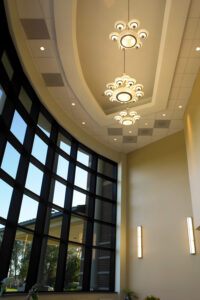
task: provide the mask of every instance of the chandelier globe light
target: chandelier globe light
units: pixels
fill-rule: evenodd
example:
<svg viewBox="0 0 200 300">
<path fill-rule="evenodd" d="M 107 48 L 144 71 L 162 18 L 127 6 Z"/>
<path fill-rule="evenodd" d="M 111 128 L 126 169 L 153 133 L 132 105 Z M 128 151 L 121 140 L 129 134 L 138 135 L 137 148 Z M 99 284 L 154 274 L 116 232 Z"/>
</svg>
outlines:
<svg viewBox="0 0 200 300">
<path fill-rule="evenodd" d="M 107 89 L 105 90 L 104 94 L 110 98 L 108 99 L 112 102 L 116 101 L 121 103 L 125 103 L 136 102 L 141 98 L 144 96 L 143 88 L 143 84 L 136 84 L 136 80 L 128 75 L 124 73 L 121 77 L 117 77 L 114 81 L 114 82 L 106 84 Z"/>
<path fill-rule="evenodd" d="M 119 112 L 119 115 L 114 116 L 114 118 L 117 122 L 118 120 L 120 124 L 127 126 L 134 125 L 136 121 L 140 119 L 140 115 L 136 114 L 138 113 L 134 111 L 129 112 L 126 110 Z"/>
<path fill-rule="evenodd" d="M 148 39 L 147 38 L 149 34 L 147 30 L 143 29 L 137 30 L 140 24 L 139 20 L 133 19 L 132 20 L 127 23 L 126 23 L 122 21 L 117 21 L 115 24 L 115 28 L 120 31 L 118 32 L 112 32 L 109 36 L 109 38 L 113 41 L 117 41 L 119 48 L 122 49 L 134 48 L 137 49 L 141 48 L 143 44 L 142 41 L 146 39 Z"/>
<path fill-rule="evenodd" d="M 142 41 L 146 39 L 148 39 L 147 38 L 149 34 L 147 30 L 145 29 L 139 29 L 140 25 L 140 24 L 139 20 L 135 19 L 130 19 L 129 14 L 130 8 L 129 10 L 130 5 L 129 0 L 128 1 L 128 21 L 127 23 L 123 21 L 117 21 L 114 25 L 115 29 L 119 30 L 117 31 L 119 32 L 112 32 L 109 36 L 109 38 L 113 41 L 117 41 L 119 48 L 123 50 L 123 49 L 127 49 L 131 48 L 140 49 L 143 45 Z"/>
</svg>

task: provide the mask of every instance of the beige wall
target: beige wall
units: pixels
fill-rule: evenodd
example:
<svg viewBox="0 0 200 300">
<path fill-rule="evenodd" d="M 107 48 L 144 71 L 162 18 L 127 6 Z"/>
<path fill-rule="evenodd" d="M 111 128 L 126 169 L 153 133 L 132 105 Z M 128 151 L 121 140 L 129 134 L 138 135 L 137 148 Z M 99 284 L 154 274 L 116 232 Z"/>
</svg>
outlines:
<svg viewBox="0 0 200 300">
<path fill-rule="evenodd" d="M 128 222 L 127 231 L 127 235 L 128 287 L 136 291 L 143 300 L 146 295 L 153 295 L 158 296 L 163 300 L 200 300 L 200 254 L 194 255 L 189 255 L 186 221 L 186 217 L 192 215 L 192 211 L 190 195 L 185 145 L 183 132 L 179 132 L 129 154 L 127 159 L 128 171 L 128 192 L 127 215 Z M 143 259 L 138 259 L 136 251 L 136 225 L 142 225 L 144 232 L 143 238 L 144 248 L 144 255 Z M 196 231 L 196 238 L 199 243 L 200 232 Z"/>
<path fill-rule="evenodd" d="M 188 162 L 189 175 L 191 192 L 193 212 L 195 228 L 200 228 L 200 71 L 195 82 L 191 96 L 185 113 L 184 120 L 184 124 L 186 145 Z"/>
</svg>

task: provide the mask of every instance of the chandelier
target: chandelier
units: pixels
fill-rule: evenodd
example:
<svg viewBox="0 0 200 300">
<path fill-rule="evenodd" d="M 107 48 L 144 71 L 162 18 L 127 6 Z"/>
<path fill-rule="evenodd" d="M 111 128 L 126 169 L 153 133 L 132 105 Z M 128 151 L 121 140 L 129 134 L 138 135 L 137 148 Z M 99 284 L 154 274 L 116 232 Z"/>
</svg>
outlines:
<svg viewBox="0 0 200 300">
<path fill-rule="evenodd" d="M 116 101 L 122 103 L 126 103 L 135 102 L 137 101 L 144 96 L 144 94 L 142 90 L 144 85 L 140 84 L 136 84 L 136 80 L 133 78 L 123 73 L 122 77 L 117 77 L 114 82 L 106 84 L 107 90 L 105 90 L 104 94 L 110 98 L 108 99 L 112 102 Z"/>
<path fill-rule="evenodd" d="M 117 122 L 118 120 L 120 124 L 128 126 L 133 125 L 134 125 L 135 122 L 140 119 L 140 115 L 136 114 L 138 113 L 134 111 L 129 112 L 125 111 L 121 111 L 118 116 L 117 114 L 114 118 Z"/>
<path fill-rule="evenodd" d="M 135 19 L 134 19 L 126 23 L 122 21 L 117 21 L 114 26 L 118 31 L 119 29 L 119 33 L 116 32 L 112 32 L 109 36 L 110 40 L 117 41 L 120 49 L 122 49 L 133 48 L 138 49 L 142 47 L 142 40 L 145 40 L 148 36 L 148 31 L 144 29 L 137 30 L 140 25 L 139 21 Z"/>
</svg>

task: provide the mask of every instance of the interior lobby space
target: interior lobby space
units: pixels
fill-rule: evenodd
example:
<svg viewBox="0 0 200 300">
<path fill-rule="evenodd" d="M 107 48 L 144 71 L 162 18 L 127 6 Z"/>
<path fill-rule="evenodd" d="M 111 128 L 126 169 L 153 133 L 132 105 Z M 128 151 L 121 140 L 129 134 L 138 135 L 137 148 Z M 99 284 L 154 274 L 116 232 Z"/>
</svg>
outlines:
<svg viewBox="0 0 200 300">
<path fill-rule="evenodd" d="M 34 296 L 33 286 L 40 300 L 133 300 L 137 298 L 125 298 L 127 289 L 134 292 L 139 300 L 149 300 L 148 296 L 154 295 L 153 300 L 200 300 L 200 43 L 200 0 L 1 0 L 0 5 L 1 42 L 0 47 L 0 295 L 9 300 L 22 300 Z"/>
</svg>

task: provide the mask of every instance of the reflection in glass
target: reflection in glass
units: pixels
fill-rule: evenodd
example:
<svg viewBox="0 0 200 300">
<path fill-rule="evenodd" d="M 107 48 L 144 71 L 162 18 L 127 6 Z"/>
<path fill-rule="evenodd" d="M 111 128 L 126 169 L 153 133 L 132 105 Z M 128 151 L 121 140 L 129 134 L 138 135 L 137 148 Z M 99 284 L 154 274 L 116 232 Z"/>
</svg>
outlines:
<svg viewBox="0 0 200 300">
<path fill-rule="evenodd" d="M 60 133 L 58 135 L 57 146 L 69 155 L 70 155 L 71 147 L 71 143 L 65 136 Z"/>
<path fill-rule="evenodd" d="M 50 122 L 46 119 L 42 113 L 40 113 L 39 116 L 38 120 L 38 124 L 37 124 L 40 129 L 49 137 L 50 137 L 51 126 Z"/>
<path fill-rule="evenodd" d="M 110 251 L 99 249 L 93 249 L 92 256 L 92 263 L 91 274 L 90 289 L 91 291 L 96 290 L 108 290 L 110 289 L 109 285 L 110 279 L 111 253 Z"/>
<path fill-rule="evenodd" d="M 97 195 L 105 197 L 109 199 L 113 199 L 112 189 L 113 187 L 113 183 L 110 181 L 109 181 L 97 176 L 96 193 Z"/>
<path fill-rule="evenodd" d="M 4 67 L 9 78 L 11 81 L 14 72 L 10 62 L 6 53 L 7 52 L 4 52 L 1 59 Z"/>
<path fill-rule="evenodd" d="M 55 181 L 54 191 L 53 196 L 53 203 L 61 207 L 64 207 L 65 200 L 66 186 L 59 182 L 60 181 Z"/>
<path fill-rule="evenodd" d="M 0 116 L 2 114 L 5 102 L 6 96 L 4 91 L 1 85 L 0 86 Z"/>
<path fill-rule="evenodd" d="M 106 247 L 110 248 L 114 247 L 114 240 L 113 240 L 115 233 L 115 229 L 111 226 L 106 225 L 95 222 L 94 223 L 93 240 L 93 245 L 96 246 Z"/>
<path fill-rule="evenodd" d="M 25 122 L 22 118 L 17 111 L 15 111 L 12 122 L 11 127 L 11 131 L 19 141 L 23 144 L 26 131 L 27 126 Z"/>
<path fill-rule="evenodd" d="M 76 212 L 80 214 L 86 214 L 87 212 L 87 206 L 86 199 L 86 195 L 75 190 L 73 192 L 72 209 L 73 212 Z M 87 203 L 88 201 L 88 196 L 87 198 Z"/>
<path fill-rule="evenodd" d="M 63 216 L 62 212 L 59 211 L 53 208 L 54 209 L 49 208 L 50 210 L 50 222 L 48 235 L 55 236 L 55 237 L 60 238 L 61 232 L 62 220 L 62 216 Z"/>
<path fill-rule="evenodd" d="M 69 161 L 64 158 L 60 155 L 56 154 L 55 159 L 55 163 L 54 167 L 56 171 L 56 174 L 60 176 L 65 179 L 67 179 L 69 163 Z"/>
<path fill-rule="evenodd" d="M 108 162 L 101 159 L 98 159 L 98 172 L 103 174 L 112 178 L 114 177 L 114 170 L 117 168 L 115 167 L 111 164 Z"/>
<path fill-rule="evenodd" d="M 10 204 L 12 194 L 13 190 L 13 188 L 5 182 L 4 181 L 0 179 L 0 216 L 6 219 L 7 219 L 8 212 Z"/>
<path fill-rule="evenodd" d="M 95 214 L 94 218 L 99 220 L 103 220 L 103 221 L 112 223 L 113 221 L 113 216 L 115 215 L 114 206 L 112 203 L 97 199 L 95 199 Z"/>
<path fill-rule="evenodd" d="M 30 113 L 32 104 L 32 102 L 28 95 L 24 89 L 23 86 L 20 90 L 19 97 L 19 99 L 28 113 Z"/>
<path fill-rule="evenodd" d="M 83 164 L 87 166 L 91 166 L 91 155 L 90 155 L 86 152 L 83 150 L 79 148 L 77 154 L 77 161 L 78 161 Z"/>
<path fill-rule="evenodd" d="M 46 143 L 44 143 L 42 139 L 37 135 L 35 135 L 33 144 L 32 153 L 30 153 L 42 163 L 45 164 L 47 152 L 48 147 Z"/>
<path fill-rule="evenodd" d="M 29 164 L 28 173 L 27 175 L 25 187 L 38 195 L 40 195 L 42 183 L 43 177 L 43 172 L 32 164 L 32 163 Z"/>
<path fill-rule="evenodd" d="M 78 290 L 82 289 L 83 269 L 84 260 L 84 256 L 82 247 L 69 244 L 68 247 L 67 258 L 65 276 L 64 287 L 64 291 L 70 291 Z"/>
<path fill-rule="evenodd" d="M 13 248 L 8 275 L 11 279 L 10 283 L 6 290 L 7 292 L 11 292 L 24 291 L 25 287 L 25 283 L 28 270 L 29 263 L 33 236 L 30 234 L 26 232 L 19 230 L 17 230 L 15 238 L 14 246 Z"/>
<path fill-rule="evenodd" d="M 39 203 L 26 195 L 23 195 L 22 203 L 20 213 L 18 222 L 19 224 L 20 225 L 28 228 L 34 230 L 37 214 L 38 207 Z"/>
<path fill-rule="evenodd" d="M 20 156 L 19 152 L 8 142 L 7 141 L 6 147 L 4 153 L 2 164 L 1 163 L 1 168 L 6 172 L 12 177 L 15 179 L 16 177 L 18 167 Z"/>
<path fill-rule="evenodd" d="M 86 221 L 82 219 L 75 216 L 71 216 L 70 225 L 70 227 L 69 240 L 72 241 L 80 243 L 84 243 L 85 239 L 86 227 Z"/>
<path fill-rule="evenodd" d="M 89 187 L 89 173 L 81 168 L 80 167 L 76 167 L 75 176 L 75 185 L 83 189 L 87 190 Z"/>
<path fill-rule="evenodd" d="M 53 291 L 54 289 L 56 276 L 57 264 L 59 249 L 59 242 L 49 238 L 47 242 L 46 252 L 45 257 L 43 273 L 43 281 L 45 286 L 48 286 L 48 291 Z"/>
</svg>

